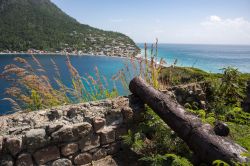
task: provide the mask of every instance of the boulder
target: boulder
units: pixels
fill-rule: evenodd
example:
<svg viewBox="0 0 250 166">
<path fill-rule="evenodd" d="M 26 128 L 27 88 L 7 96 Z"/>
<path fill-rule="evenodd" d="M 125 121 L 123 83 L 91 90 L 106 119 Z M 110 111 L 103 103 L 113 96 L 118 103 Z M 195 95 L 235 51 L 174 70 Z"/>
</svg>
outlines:
<svg viewBox="0 0 250 166">
<path fill-rule="evenodd" d="M 216 135 L 223 136 L 228 136 L 230 131 L 230 130 L 227 124 L 221 122 L 217 122 L 214 127 L 214 131 Z"/>
<path fill-rule="evenodd" d="M 59 149 L 55 146 L 51 146 L 46 148 L 45 148 L 38 151 L 33 154 L 35 155 L 33 155 L 37 164 L 40 165 L 47 163 L 47 162 L 55 160 L 60 158 L 60 154 Z"/>
<path fill-rule="evenodd" d="M 45 145 L 47 141 L 46 140 L 46 134 L 45 129 L 30 129 L 32 130 L 27 131 L 23 139 L 23 141 L 26 147 L 29 149 L 33 150 L 44 146 Z"/>
<path fill-rule="evenodd" d="M 84 152 L 100 146 L 100 138 L 99 136 L 95 134 L 91 134 L 91 135 L 84 138 L 79 141 L 79 146 L 82 152 Z"/>
<path fill-rule="evenodd" d="M 105 157 L 106 155 L 107 157 L 107 151 L 103 148 L 99 149 L 93 154 L 93 160 L 98 160 Z"/>
<path fill-rule="evenodd" d="M 52 166 L 72 166 L 72 162 L 68 159 L 59 159 L 55 161 L 52 163 Z"/>
<path fill-rule="evenodd" d="M 123 117 L 125 121 L 128 121 L 133 119 L 133 112 L 132 108 L 128 107 L 123 107 L 121 110 Z"/>
<path fill-rule="evenodd" d="M 33 166 L 34 165 L 33 162 L 31 155 L 27 153 L 22 153 L 24 154 L 20 154 L 17 158 L 16 162 L 16 166 Z"/>
<path fill-rule="evenodd" d="M 5 144 L 6 147 L 8 151 L 9 152 L 14 156 L 20 152 L 22 148 L 22 141 L 20 139 L 16 138 L 7 138 Z"/>
<path fill-rule="evenodd" d="M 79 139 L 80 138 L 82 138 L 89 134 L 89 133 L 92 129 L 92 125 L 86 122 L 82 122 L 84 123 L 79 123 L 77 124 L 64 126 L 57 131 L 51 134 L 53 140 L 61 142 L 75 141 Z"/>
<path fill-rule="evenodd" d="M 63 127 L 63 124 L 61 123 L 56 123 L 54 124 L 55 123 L 48 125 L 46 128 L 46 132 L 48 135 L 52 135 L 50 134 L 58 130 Z"/>
<path fill-rule="evenodd" d="M 0 166 L 14 166 L 14 162 L 12 157 L 9 155 L 2 155 L 4 156 L 0 156 Z"/>
<path fill-rule="evenodd" d="M 108 127 L 104 129 L 103 129 L 100 134 L 101 138 L 101 145 L 103 145 L 114 142 L 115 140 L 115 132 L 113 128 L 112 127 Z"/>
<path fill-rule="evenodd" d="M 93 119 L 93 127 L 95 132 L 97 132 L 101 129 L 104 128 L 105 124 L 106 124 L 106 120 L 105 119 L 100 117 L 97 117 Z"/>
<path fill-rule="evenodd" d="M 69 143 L 69 144 L 62 146 L 61 151 L 62 155 L 64 156 L 68 156 L 73 154 L 77 152 L 78 150 L 78 144 L 74 143 Z"/>
<path fill-rule="evenodd" d="M 110 144 L 103 147 L 104 148 L 105 148 L 108 155 L 112 155 L 118 152 L 121 148 L 121 143 L 120 142 L 116 142 L 111 144 Z"/>
<path fill-rule="evenodd" d="M 60 115 L 58 110 L 52 110 L 48 112 L 47 115 L 49 120 L 52 121 L 60 118 L 61 117 L 61 113 Z"/>
<path fill-rule="evenodd" d="M 92 155 L 89 153 L 82 153 L 78 155 L 74 158 L 74 163 L 77 165 L 82 165 L 90 163 L 92 160 Z"/>
</svg>

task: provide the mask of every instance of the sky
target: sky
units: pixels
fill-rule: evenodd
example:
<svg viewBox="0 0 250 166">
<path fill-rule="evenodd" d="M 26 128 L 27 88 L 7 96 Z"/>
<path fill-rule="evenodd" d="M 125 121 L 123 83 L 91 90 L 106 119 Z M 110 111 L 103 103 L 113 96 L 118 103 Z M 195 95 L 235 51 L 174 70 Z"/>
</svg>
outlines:
<svg viewBox="0 0 250 166">
<path fill-rule="evenodd" d="M 241 44 L 250 45 L 250 0 L 50 0 L 53 2 L 66 13 L 83 24 L 87 24 L 94 27 L 102 29 L 120 32 L 125 34 L 132 38 L 136 43 L 154 42 L 157 37 L 160 43 L 176 43 L 199 44 Z"/>
</svg>

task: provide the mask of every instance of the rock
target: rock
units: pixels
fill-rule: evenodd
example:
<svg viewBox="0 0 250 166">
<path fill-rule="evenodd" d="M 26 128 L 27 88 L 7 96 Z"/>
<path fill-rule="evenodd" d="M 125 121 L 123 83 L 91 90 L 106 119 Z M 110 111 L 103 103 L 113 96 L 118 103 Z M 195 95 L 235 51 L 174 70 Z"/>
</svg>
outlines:
<svg viewBox="0 0 250 166">
<path fill-rule="evenodd" d="M 227 124 L 221 122 L 217 122 L 214 127 L 214 131 L 216 135 L 223 136 L 228 136 L 230 131 L 230 130 Z"/>
<path fill-rule="evenodd" d="M 93 161 L 93 166 L 117 166 L 121 164 L 116 163 L 116 161 L 110 156 L 108 156 L 104 158 L 96 161 Z"/>
<path fill-rule="evenodd" d="M 3 140 L 4 140 L 3 136 L 0 136 L 0 156 L 3 150 Z"/>
<path fill-rule="evenodd" d="M 108 114 L 107 112 L 105 119 L 106 117 L 106 125 L 108 126 L 112 126 L 110 125 L 114 126 L 117 126 L 123 123 L 123 117 L 120 109 L 112 109 L 114 110 L 109 110 Z"/>
<path fill-rule="evenodd" d="M 0 156 L 0 166 L 13 166 L 14 164 L 13 158 L 9 155 L 2 155 L 4 156 Z"/>
<path fill-rule="evenodd" d="M 56 141 L 62 142 L 75 141 L 79 139 L 80 138 L 82 138 L 89 134 L 89 133 L 92 129 L 92 127 L 90 123 L 84 122 L 85 123 L 80 123 L 72 125 L 65 126 L 60 129 L 52 134 L 52 138 Z"/>
<path fill-rule="evenodd" d="M 55 160 L 60 158 L 60 154 L 59 149 L 55 146 L 52 146 L 45 148 L 38 151 L 33 154 L 35 155 L 33 155 L 37 164 L 44 164 L 50 161 Z"/>
<path fill-rule="evenodd" d="M 63 127 L 63 124 L 57 123 L 59 124 L 50 124 L 50 125 L 46 127 L 46 132 L 48 135 L 52 135 L 50 134 L 56 131 Z"/>
<path fill-rule="evenodd" d="M 52 166 L 72 166 L 72 162 L 68 159 L 59 159 L 55 161 L 52 163 Z"/>
<path fill-rule="evenodd" d="M 48 112 L 47 115 L 49 120 L 52 121 L 60 118 L 61 116 L 58 111 L 59 110 L 52 110 Z"/>
<path fill-rule="evenodd" d="M 92 125 L 90 123 L 84 122 L 85 123 L 74 124 L 72 127 L 74 135 L 80 137 L 78 138 L 82 138 L 89 134 L 92 129 Z"/>
<path fill-rule="evenodd" d="M 133 119 L 133 110 L 129 107 L 123 107 L 121 110 L 121 111 L 123 115 L 123 117 L 126 122 Z"/>
<path fill-rule="evenodd" d="M 70 144 L 65 145 L 61 148 L 61 152 L 63 156 L 68 156 L 73 154 L 77 152 L 78 150 L 78 144 L 74 143 L 70 143 Z"/>
<path fill-rule="evenodd" d="M 67 112 L 67 117 L 70 118 L 74 118 L 77 114 L 78 109 L 76 108 L 70 108 Z"/>
<path fill-rule="evenodd" d="M 24 154 L 20 154 L 17 159 L 16 162 L 16 166 L 33 166 L 33 163 L 31 155 L 27 153 L 22 153 Z"/>
<path fill-rule="evenodd" d="M 93 119 L 93 123 L 94 131 L 97 132 L 105 126 L 106 122 L 106 120 L 105 119 L 100 117 L 97 117 Z"/>
<path fill-rule="evenodd" d="M 105 148 L 108 155 L 112 155 L 118 152 L 121 148 L 121 143 L 120 142 L 117 142 L 113 143 L 108 145 L 107 144 Z"/>
<path fill-rule="evenodd" d="M 6 147 L 8 151 L 9 152 L 14 156 L 21 151 L 22 147 L 22 143 L 20 139 L 16 138 L 7 138 L 5 144 Z"/>
<path fill-rule="evenodd" d="M 68 125 L 69 126 L 64 126 L 55 132 L 51 134 L 51 136 L 54 141 L 63 142 L 71 141 L 75 141 L 77 138 L 74 137 L 74 132 L 73 134 L 72 126 Z"/>
<path fill-rule="evenodd" d="M 82 152 L 84 152 L 100 146 L 100 137 L 98 135 L 94 134 L 92 134 L 92 135 L 82 139 L 79 141 L 79 146 Z"/>
<path fill-rule="evenodd" d="M 100 134 L 101 136 L 101 145 L 103 145 L 114 142 L 115 140 L 115 133 L 114 129 L 110 127 L 111 128 L 106 128 L 102 130 Z"/>
<path fill-rule="evenodd" d="M 98 160 L 105 157 L 107 154 L 106 150 L 103 148 L 102 148 L 98 150 L 93 154 L 93 160 Z"/>
<path fill-rule="evenodd" d="M 28 149 L 32 149 L 32 150 L 42 147 L 46 144 L 46 134 L 45 129 L 32 129 L 28 131 L 27 131 L 23 139 L 23 141 L 25 145 Z"/>
<path fill-rule="evenodd" d="M 92 160 L 92 155 L 89 153 L 82 153 L 78 155 L 74 158 L 74 163 L 77 165 L 82 165 L 90 163 Z"/>
</svg>

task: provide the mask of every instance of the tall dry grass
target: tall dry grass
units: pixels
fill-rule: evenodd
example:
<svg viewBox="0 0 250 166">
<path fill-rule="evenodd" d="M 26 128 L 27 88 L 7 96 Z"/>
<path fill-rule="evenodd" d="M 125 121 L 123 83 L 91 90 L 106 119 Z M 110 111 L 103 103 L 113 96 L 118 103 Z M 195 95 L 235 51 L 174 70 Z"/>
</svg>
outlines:
<svg viewBox="0 0 250 166">
<path fill-rule="evenodd" d="M 53 106 L 69 104 L 115 97 L 119 95 L 116 85 L 118 81 L 123 86 L 124 90 L 128 91 L 128 85 L 131 79 L 136 76 L 140 76 L 155 88 L 160 89 L 159 76 L 164 64 L 167 63 L 162 59 L 158 60 L 158 39 L 154 44 L 152 44 L 149 51 L 146 42 L 145 45 L 145 50 L 144 57 L 131 57 L 129 61 L 123 65 L 125 66 L 120 70 L 111 78 L 113 82 L 113 88 L 109 89 L 107 78 L 101 74 L 97 67 L 94 68 L 95 74 L 93 75 L 86 74 L 85 76 L 80 75 L 78 71 L 71 62 L 70 56 L 66 55 L 66 65 L 70 75 L 70 85 L 65 84 L 59 69 L 55 61 L 51 58 L 51 63 L 53 67 L 55 75 L 51 81 L 46 74 L 46 70 L 40 62 L 35 56 L 32 56 L 32 60 L 35 65 L 31 65 L 28 61 L 20 57 L 16 57 L 14 60 L 16 64 L 12 64 L 6 65 L 1 75 L 5 79 L 10 82 L 10 87 L 5 90 L 5 93 L 11 98 L 4 98 L 13 105 L 12 109 L 15 111 L 24 110 L 30 111 L 53 107 Z"/>
<path fill-rule="evenodd" d="M 95 67 L 95 77 L 87 74 L 85 77 L 81 76 L 77 70 L 72 64 L 68 55 L 66 57 L 66 62 L 67 68 L 70 74 L 71 81 L 70 85 L 66 85 L 62 79 L 61 74 L 59 68 L 53 59 L 50 59 L 55 72 L 56 73 L 53 79 L 54 80 L 50 80 L 46 74 L 46 70 L 35 56 L 32 56 L 32 60 L 35 65 L 35 67 L 31 65 L 28 61 L 23 58 L 19 57 L 15 58 L 14 60 L 16 64 L 10 64 L 5 66 L 4 70 L 1 74 L 1 77 L 8 81 L 11 86 L 5 90 L 6 95 L 11 97 L 2 99 L 8 101 L 12 104 L 12 111 L 18 111 L 23 110 L 30 111 L 53 107 L 54 106 L 75 103 L 83 102 L 93 100 L 97 100 L 105 98 L 112 98 L 118 96 L 118 93 L 116 89 L 108 90 L 108 82 L 106 78 L 102 76 L 97 67 Z M 86 84 L 89 87 L 85 87 Z M 52 86 L 53 81 L 54 83 Z"/>
</svg>

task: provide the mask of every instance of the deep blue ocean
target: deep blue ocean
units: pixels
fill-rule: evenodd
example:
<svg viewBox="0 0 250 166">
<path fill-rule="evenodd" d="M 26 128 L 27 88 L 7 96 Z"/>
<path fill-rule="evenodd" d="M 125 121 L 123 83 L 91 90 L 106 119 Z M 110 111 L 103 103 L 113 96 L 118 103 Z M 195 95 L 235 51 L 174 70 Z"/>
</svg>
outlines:
<svg viewBox="0 0 250 166">
<path fill-rule="evenodd" d="M 228 45 L 198 45 L 176 44 L 158 44 L 158 57 L 164 58 L 168 65 L 172 65 L 177 58 L 177 66 L 183 66 L 196 67 L 204 70 L 208 72 L 212 72 L 216 73 L 221 72 L 221 68 L 225 67 L 230 66 L 238 68 L 242 72 L 250 72 L 250 46 Z M 108 82 L 108 88 L 111 89 L 113 88 L 113 82 L 111 78 L 114 75 L 121 69 L 125 68 L 125 64 L 131 63 L 130 61 L 123 58 L 110 57 L 100 56 L 71 56 L 71 61 L 75 68 L 79 71 L 80 75 L 86 76 L 86 73 L 90 75 L 95 75 L 95 66 L 99 68 L 100 73 L 107 78 Z M 70 84 L 71 81 L 68 69 L 65 62 L 67 57 L 59 55 L 36 55 L 36 57 L 40 62 L 46 70 L 46 73 L 52 81 L 55 73 L 53 65 L 50 60 L 53 59 L 57 64 L 62 75 L 62 79 L 65 84 Z M 0 73 L 2 73 L 5 65 L 14 63 L 13 59 L 19 55 L 0 55 Z M 0 78 L 0 99 L 7 97 L 4 92 L 6 88 L 10 86 L 10 83 Z M 10 103 L 0 100 L 0 114 L 4 114 L 11 110 Z M 117 82 L 116 85 L 120 95 L 127 95 L 129 92 L 123 88 L 120 82 Z M 20 57 L 24 58 L 28 61 L 34 66 L 34 63 L 30 55 L 20 55 Z M 137 44 L 143 50 L 144 44 Z"/>
</svg>

